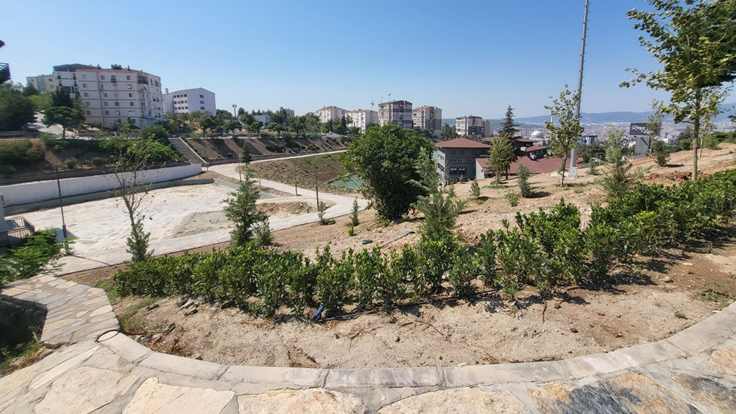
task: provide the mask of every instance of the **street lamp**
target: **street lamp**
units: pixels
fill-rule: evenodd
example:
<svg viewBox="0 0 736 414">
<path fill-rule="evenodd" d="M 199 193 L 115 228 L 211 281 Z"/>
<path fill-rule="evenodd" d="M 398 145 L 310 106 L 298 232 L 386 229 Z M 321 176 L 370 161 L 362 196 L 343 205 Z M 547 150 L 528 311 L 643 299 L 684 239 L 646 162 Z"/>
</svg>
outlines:
<svg viewBox="0 0 736 414">
<path fill-rule="evenodd" d="M 237 113 L 236 108 L 237 110 L 237 104 L 234 104 L 232 105 L 233 109 L 233 113 L 235 117 L 237 117 Z"/>
<path fill-rule="evenodd" d="M 57 185 L 61 215 L 62 221 L 62 230 L 64 241 L 65 249 L 68 253 L 68 245 L 67 240 L 68 236 L 67 229 L 65 222 L 63 207 L 63 203 L 60 185 L 60 181 L 58 169 L 58 165 L 56 165 L 55 168 L 57 181 Z"/>
</svg>

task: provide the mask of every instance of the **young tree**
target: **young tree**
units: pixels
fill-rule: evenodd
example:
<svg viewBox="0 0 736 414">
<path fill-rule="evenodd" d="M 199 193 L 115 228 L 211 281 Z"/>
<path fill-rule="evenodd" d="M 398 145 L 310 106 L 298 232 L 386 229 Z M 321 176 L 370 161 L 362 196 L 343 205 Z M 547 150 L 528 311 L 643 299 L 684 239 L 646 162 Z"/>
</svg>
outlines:
<svg viewBox="0 0 736 414">
<path fill-rule="evenodd" d="M 28 97 L 39 94 L 39 92 L 32 83 L 27 83 L 27 85 L 23 88 L 22 92 L 24 96 Z"/>
<path fill-rule="evenodd" d="M 505 115 L 505 119 L 499 132 L 499 136 L 507 137 L 513 144 L 517 140 L 517 136 L 519 131 L 517 127 L 518 126 L 513 120 L 513 109 L 509 104 Z"/>
<path fill-rule="evenodd" d="M 74 102 L 69 92 L 63 89 L 61 89 L 51 93 L 52 107 L 63 107 L 74 108 Z"/>
<path fill-rule="evenodd" d="M 456 130 L 456 127 L 454 126 L 451 127 L 449 124 L 445 123 L 442 127 L 441 132 L 441 137 L 443 140 L 447 140 L 452 139 L 460 137 L 459 136 Z"/>
<path fill-rule="evenodd" d="M 240 155 L 241 157 L 241 162 L 246 164 L 246 169 L 247 169 L 250 162 L 252 162 L 253 157 L 249 150 L 248 145 L 249 144 L 245 143 L 242 150 Z"/>
<path fill-rule="evenodd" d="M 550 121 L 546 121 L 547 135 L 551 142 L 551 147 L 553 156 L 562 158 L 561 171 L 561 177 L 560 186 L 564 186 L 565 169 L 572 149 L 576 146 L 584 130 L 580 123 L 580 119 L 575 113 L 576 105 L 580 98 L 579 92 L 572 93 L 566 84 L 565 89 L 560 94 L 559 98 L 549 97 L 554 100 L 552 106 L 545 106 L 546 109 L 550 110 L 552 117 L 556 118 L 556 123 Z"/>
<path fill-rule="evenodd" d="M 518 184 L 520 191 L 522 197 L 527 198 L 532 197 L 533 193 L 531 185 L 528 183 L 528 179 L 531 177 L 532 171 L 524 165 L 519 165 L 517 174 L 518 178 Z"/>
<path fill-rule="evenodd" d="M 230 120 L 224 124 L 224 130 L 227 131 L 231 133 L 233 137 L 236 137 L 235 132 L 237 130 L 241 128 L 241 126 L 239 122 L 235 120 Z"/>
<path fill-rule="evenodd" d="M 365 134 L 351 142 L 344 156 L 345 165 L 348 170 L 355 173 L 362 181 L 362 193 L 368 199 L 372 199 L 380 217 L 386 220 L 396 220 L 408 212 L 412 204 L 416 202 L 418 197 L 427 194 L 426 190 L 414 184 L 423 180 L 419 175 L 415 166 L 416 161 L 422 154 L 423 148 L 426 153 L 432 153 L 433 149 L 432 144 L 415 131 L 404 129 L 396 125 L 391 124 L 380 127 L 374 126 L 369 127 Z"/>
<path fill-rule="evenodd" d="M 502 136 L 494 141 L 488 155 L 488 166 L 494 173 L 497 184 L 500 184 L 501 177 L 501 173 L 508 170 L 511 164 L 515 159 L 515 150 L 509 139 L 505 136 Z M 508 172 L 507 174 L 507 180 L 508 178 Z"/>
<path fill-rule="evenodd" d="M 354 227 L 359 225 L 360 224 L 359 217 L 359 206 L 356 198 L 353 202 L 351 211 L 350 220 L 350 225 Z"/>
<path fill-rule="evenodd" d="M 470 194 L 471 199 L 477 202 L 480 198 L 481 193 L 480 191 L 480 187 L 477 180 L 474 180 L 471 185 Z"/>
<path fill-rule="evenodd" d="M 144 128 L 140 130 L 139 138 L 154 141 L 166 146 L 170 146 L 169 135 L 168 131 L 164 127 L 160 125 L 151 125 Z"/>
<path fill-rule="evenodd" d="M 456 219 L 466 206 L 466 200 L 457 199 L 453 185 L 444 190 L 438 191 L 428 196 L 420 196 L 414 206 L 418 211 L 423 213 L 425 217 L 424 221 L 420 225 L 420 229 L 423 239 L 428 239 L 435 240 L 446 237 L 451 236 L 452 232 L 456 226 Z"/>
<path fill-rule="evenodd" d="M 621 197 L 627 193 L 634 183 L 634 179 L 630 172 L 632 165 L 624 160 L 622 148 L 624 131 L 614 128 L 609 129 L 607 139 L 609 146 L 606 151 L 606 169 L 599 181 L 607 195 L 609 199 Z"/>
<path fill-rule="evenodd" d="M 0 130 L 21 130 L 26 124 L 35 120 L 34 104 L 19 91 L 8 84 L 0 85 Z"/>
<path fill-rule="evenodd" d="M 149 250 L 149 242 L 150 232 L 145 231 L 143 224 L 146 217 L 141 211 L 140 207 L 151 188 L 151 184 L 145 182 L 150 180 L 147 176 L 151 163 L 151 147 L 155 141 L 139 139 L 128 145 L 117 145 L 118 151 L 114 174 L 119 186 L 114 195 L 121 197 L 131 225 L 131 233 L 127 239 L 128 251 L 132 256 L 132 262 L 146 261 L 151 257 L 153 252 Z"/>
<path fill-rule="evenodd" d="M 75 109 L 63 106 L 49 108 L 45 112 L 43 121 L 44 125 L 49 126 L 55 124 L 61 125 L 62 129 L 62 139 L 64 139 L 67 128 L 73 128 L 79 126 L 85 117 L 82 113 Z"/>
<path fill-rule="evenodd" d="M 199 124 L 203 132 L 203 138 L 206 138 L 206 134 L 209 129 L 211 131 L 210 132 L 218 126 L 217 121 L 214 117 L 210 116 L 205 116 L 207 117 L 202 118 Z"/>
<path fill-rule="evenodd" d="M 236 192 L 231 193 L 232 198 L 224 200 L 227 205 L 224 209 L 225 214 L 228 219 L 234 222 L 235 226 L 231 233 L 231 238 L 233 246 L 242 246 L 252 239 L 253 235 L 253 229 L 263 223 L 268 221 L 268 215 L 264 212 L 258 211 L 256 207 L 256 202 L 260 194 L 251 170 L 247 169 L 243 181 Z"/>
<path fill-rule="evenodd" d="M 440 178 L 436 163 L 433 158 L 432 153 L 425 148 L 421 148 L 419 157 L 415 160 L 414 167 L 420 179 L 419 181 L 410 180 L 410 182 L 420 188 L 427 194 L 432 194 L 438 191 L 439 182 Z"/>
<path fill-rule="evenodd" d="M 646 73 L 630 68 L 635 78 L 620 85 L 624 87 L 643 82 L 652 88 L 665 90 L 671 94 L 670 103 L 664 108 L 667 113 L 673 114 L 676 124 L 685 121 L 693 125 L 692 149 L 693 153 L 692 180 L 698 180 L 698 149 L 703 119 L 719 112 L 719 106 L 726 93 L 722 87 L 723 83 L 732 82 L 736 76 L 736 2 L 731 0 L 688 0 L 684 2 L 677 0 L 647 0 L 653 11 L 632 9 L 627 14 L 630 19 L 638 21 L 633 27 L 648 35 L 639 37 L 640 43 L 663 65 L 662 69 Z"/>
<path fill-rule="evenodd" d="M 670 156 L 669 149 L 666 143 L 657 139 L 652 145 L 652 153 L 655 155 L 657 164 L 661 167 L 667 167 Z"/>
<path fill-rule="evenodd" d="M 645 120 L 646 124 L 646 129 L 651 133 L 649 145 L 651 151 L 652 147 L 652 142 L 658 138 L 661 133 L 663 117 L 664 117 L 664 109 L 662 104 L 663 103 L 655 99 L 651 102 L 651 107 L 653 111 Z"/>
</svg>

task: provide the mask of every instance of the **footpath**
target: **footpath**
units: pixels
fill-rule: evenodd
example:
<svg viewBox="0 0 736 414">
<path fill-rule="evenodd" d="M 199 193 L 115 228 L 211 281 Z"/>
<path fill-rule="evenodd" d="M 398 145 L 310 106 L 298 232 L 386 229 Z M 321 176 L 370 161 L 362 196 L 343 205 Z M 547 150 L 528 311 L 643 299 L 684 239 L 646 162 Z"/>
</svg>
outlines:
<svg viewBox="0 0 736 414">
<path fill-rule="evenodd" d="M 0 413 L 173 413 L 463 413 L 736 413 L 736 304 L 665 340 L 610 352 L 556 361 L 510 364 L 442 367 L 367 369 L 314 369 L 279 367 L 229 366 L 154 352 L 119 332 L 118 324 L 104 291 L 49 276 L 39 276 L 10 284 L 0 291 L 1 299 L 47 311 L 41 341 L 56 350 L 42 360 L 0 379 Z M 242 352 L 248 352 L 248 344 L 243 344 Z"/>
</svg>

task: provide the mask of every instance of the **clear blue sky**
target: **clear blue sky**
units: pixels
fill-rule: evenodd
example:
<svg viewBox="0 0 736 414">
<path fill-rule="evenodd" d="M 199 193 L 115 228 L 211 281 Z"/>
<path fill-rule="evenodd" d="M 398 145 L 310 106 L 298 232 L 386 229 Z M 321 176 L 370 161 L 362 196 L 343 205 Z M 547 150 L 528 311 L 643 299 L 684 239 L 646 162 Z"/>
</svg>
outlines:
<svg viewBox="0 0 736 414">
<path fill-rule="evenodd" d="M 293 108 L 299 115 L 332 104 L 348 109 L 369 108 L 374 100 L 405 99 L 419 105 L 433 105 L 442 108 L 444 118 L 466 115 L 501 118 L 508 104 L 515 108 L 516 117 L 545 115 L 544 106 L 567 85 L 576 88 L 584 0 L 454 0 L 376 0 L 368 2 L 319 0 L 241 1 L 138 1 L 115 2 L 96 0 L 49 1 L 5 0 L 0 38 L 7 43 L 0 51 L 0 61 L 9 62 L 14 80 L 25 83 L 25 76 L 51 73 L 53 65 L 69 63 L 125 65 L 161 76 L 164 87 L 174 90 L 201 86 L 216 93 L 218 108 L 232 110 L 232 104 L 249 109 Z M 638 44 L 637 33 L 624 13 L 631 8 L 646 6 L 641 0 L 595 0 L 591 1 L 586 76 L 583 92 L 583 112 L 647 111 L 651 100 L 668 96 L 642 85 L 629 89 L 618 88 L 620 82 L 630 77 L 623 68 L 654 69 L 657 62 Z"/>
</svg>

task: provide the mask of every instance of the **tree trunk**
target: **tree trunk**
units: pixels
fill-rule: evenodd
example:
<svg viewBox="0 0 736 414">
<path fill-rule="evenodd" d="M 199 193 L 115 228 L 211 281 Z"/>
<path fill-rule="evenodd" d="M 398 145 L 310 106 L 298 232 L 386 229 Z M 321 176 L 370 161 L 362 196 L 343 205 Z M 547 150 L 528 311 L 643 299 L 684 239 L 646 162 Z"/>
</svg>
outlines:
<svg viewBox="0 0 736 414">
<path fill-rule="evenodd" d="M 65 139 L 65 135 L 66 129 L 65 127 L 62 127 L 62 139 Z"/>
<path fill-rule="evenodd" d="M 699 146 L 700 124 L 700 117 L 699 113 L 700 107 L 700 99 L 698 95 L 695 102 L 695 112 L 697 115 L 694 120 L 693 137 L 692 151 L 693 149 L 693 166 L 691 178 L 692 181 L 697 181 L 698 177 L 698 152 Z"/>
<path fill-rule="evenodd" d="M 566 164 L 567 164 L 568 157 L 567 156 L 563 158 L 561 169 L 561 187 L 564 187 L 564 181 Z"/>
</svg>

